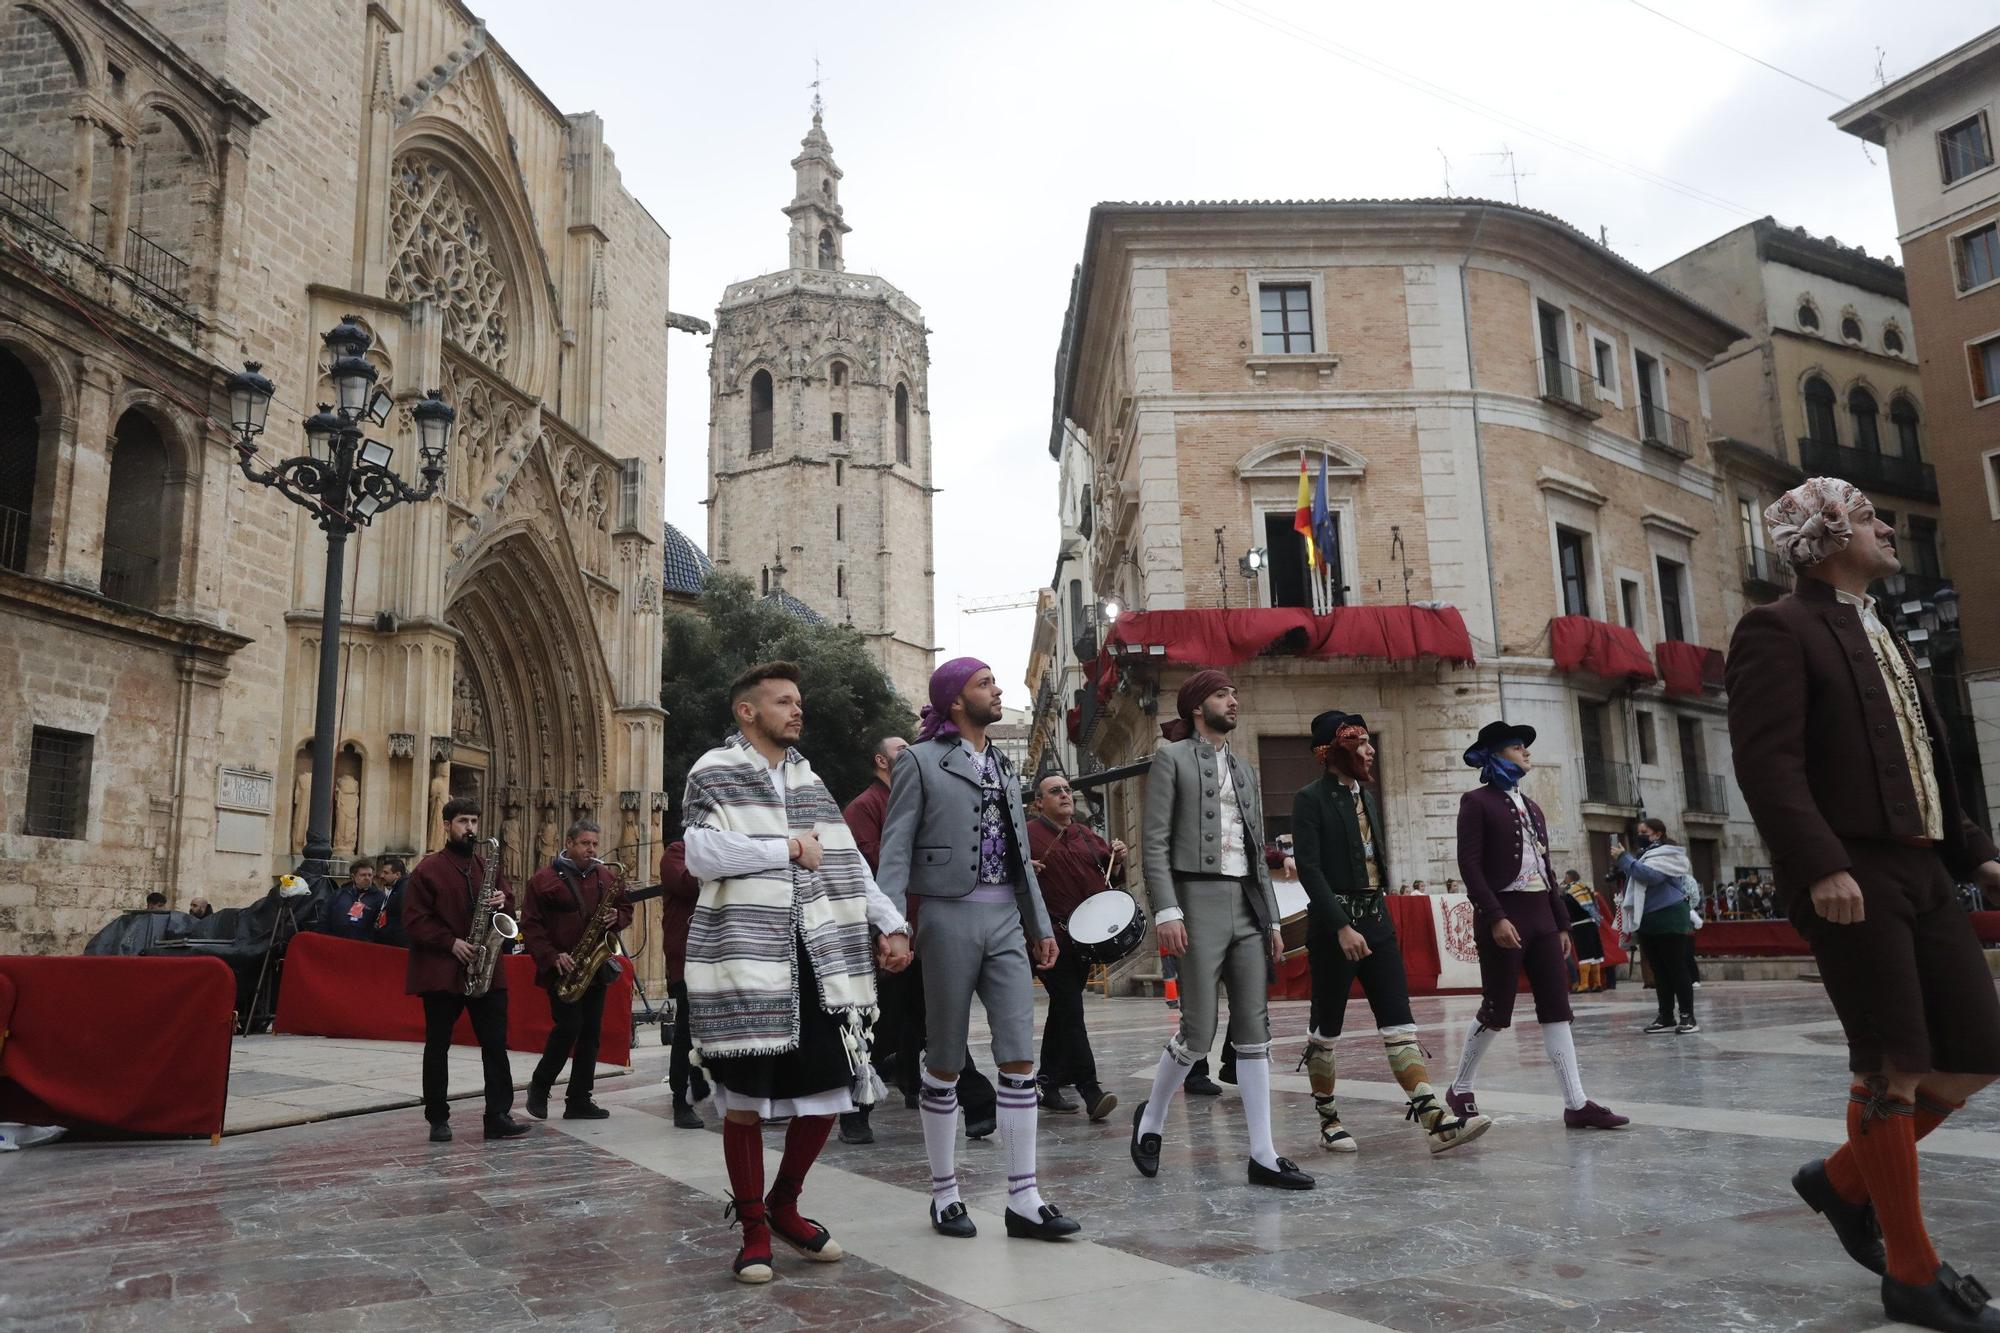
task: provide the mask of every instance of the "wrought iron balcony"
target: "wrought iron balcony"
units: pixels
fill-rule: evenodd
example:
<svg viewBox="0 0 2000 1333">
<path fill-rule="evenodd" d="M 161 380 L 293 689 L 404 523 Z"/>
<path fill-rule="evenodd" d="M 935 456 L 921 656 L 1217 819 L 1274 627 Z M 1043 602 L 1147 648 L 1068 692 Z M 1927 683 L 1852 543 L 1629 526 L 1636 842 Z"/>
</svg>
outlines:
<svg viewBox="0 0 2000 1333">
<path fill-rule="evenodd" d="M 1791 572 L 1785 561 L 1774 552 L 1760 547 L 1749 547 L 1744 553 L 1744 581 L 1746 585 L 1781 593 L 1790 589 L 1793 581 Z"/>
<path fill-rule="evenodd" d="M 25 572 L 29 543 L 31 520 L 31 514 L 10 507 L 0 506 L 0 568 Z"/>
<path fill-rule="evenodd" d="M 1720 775 L 1690 770 L 1683 770 L 1684 808 L 1691 812 L 1727 815 L 1729 811 L 1726 784 Z"/>
<path fill-rule="evenodd" d="M 1938 495 L 1934 466 L 1917 460 L 1805 438 L 1799 441 L 1800 465 L 1808 473 L 1834 476 L 1867 490 L 1936 502 Z"/>
<path fill-rule="evenodd" d="M 1598 418 L 1602 414 L 1597 406 L 1596 382 L 1589 370 L 1552 358 L 1536 358 L 1536 377 L 1541 399 L 1590 419 Z"/>
<path fill-rule="evenodd" d="M 157 602 L 159 557 L 129 550 L 106 541 L 100 579 L 100 591 L 106 598 L 129 605 L 150 608 Z"/>
<path fill-rule="evenodd" d="M 1630 765 L 1603 757 L 1586 755 L 1581 761 L 1584 775 L 1585 800 L 1593 803 L 1629 806 L 1638 804 L 1633 770 Z"/>
<path fill-rule="evenodd" d="M 1638 403 L 1638 417 L 1641 442 L 1686 459 L 1692 456 L 1691 431 L 1687 420 L 1668 411 L 1655 402 L 1642 400 Z"/>
<path fill-rule="evenodd" d="M 0 148 L 0 200 L 48 225 L 61 227 L 62 197 L 68 193 L 66 187 L 5 148 Z"/>
<path fill-rule="evenodd" d="M 4 148 L 0 148 L 0 202 L 27 218 L 34 226 L 68 235 L 67 205 L 68 187 Z M 145 294 L 183 311 L 188 300 L 187 283 L 190 263 L 135 227 L 127 227 L 122 270 Z M 90 206 L 89 235 L 78 238 L 92 252 L 102 257 L 110 253 L 111 216 L 102 206 Z"/>
</svg>

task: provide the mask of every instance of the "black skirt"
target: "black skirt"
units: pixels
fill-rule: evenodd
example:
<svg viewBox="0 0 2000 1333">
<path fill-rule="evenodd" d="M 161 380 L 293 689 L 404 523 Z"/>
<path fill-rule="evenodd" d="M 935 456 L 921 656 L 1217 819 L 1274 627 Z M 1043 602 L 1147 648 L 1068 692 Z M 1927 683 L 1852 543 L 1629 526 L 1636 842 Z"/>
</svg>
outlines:
<svg viewBox="0 0 2000 1333">
<path fill-rule="evenodd" d="M 704 1067 L 713 1081 L 740 1097 L 773 1101 L 799 1099 L 847 1087 L 853 1078 L 841 1032 L 845 1019 L 825 1012 L 808 951 L 795 932 L 795 953 L 799 988 L 800 1038 L 795 1049 L 777 1054 L 704 1057 Z"/>
</svg>

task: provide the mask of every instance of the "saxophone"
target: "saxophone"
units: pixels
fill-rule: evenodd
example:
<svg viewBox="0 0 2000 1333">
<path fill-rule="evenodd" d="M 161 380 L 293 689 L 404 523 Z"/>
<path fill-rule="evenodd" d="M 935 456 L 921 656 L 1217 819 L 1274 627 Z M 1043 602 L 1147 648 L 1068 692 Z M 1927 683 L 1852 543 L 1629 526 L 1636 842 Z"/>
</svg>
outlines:
<svg viewBox="0 0 2000 1333">
<path fill-rule="evenodd" d="M 512 918 L 488 905 L 486 900 L 496 887 L 500 860 L 500 844 L 498 839 L 484 839 L 488 855 L 483 879 L 474 896 L 471 923 L 467 938 L 476 951 L 474 959 L 467 965 L 464 995 L 469 998 L 483 997 L 490 989 L 505 940 L 519 938 L 518 926 Z"/>
<path fill-rule="evenodd" d="M 560 1002 L 574 1004 L 583 997 L 605 963 L 617 949 L 618 942 L 613 930 L 619 903 L 622 898 L 625 867 L 618 863 L 598 861 L 598 865 L 609 868 L 618 875 L 619 883 L 605 890 L 600 905 L 586 926 L 576 945 L 569 951 L 573 964 L 571 972 L 557 981 L 553 994 Z"/>
</svg>

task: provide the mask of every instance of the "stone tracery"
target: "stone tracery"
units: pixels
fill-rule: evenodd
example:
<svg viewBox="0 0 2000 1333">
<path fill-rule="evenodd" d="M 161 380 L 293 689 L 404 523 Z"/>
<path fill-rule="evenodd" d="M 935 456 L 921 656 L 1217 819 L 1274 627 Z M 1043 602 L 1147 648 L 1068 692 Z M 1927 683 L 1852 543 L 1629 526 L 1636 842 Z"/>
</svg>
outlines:
<svg viewBox="0 0 2000 1333">
<path fill-rule="evenodd" d="M 390 244 L 397 257 L 387 280 L 388 295 L 395 300 L 429 300 L 441 307 L 447 335 L 485 366 L 504 371 L 511 348 L 511 291 L 480 207 L 444 161 L 429 153 L 414 150 L 397 159 L 391 193 Z"/>
</svg>

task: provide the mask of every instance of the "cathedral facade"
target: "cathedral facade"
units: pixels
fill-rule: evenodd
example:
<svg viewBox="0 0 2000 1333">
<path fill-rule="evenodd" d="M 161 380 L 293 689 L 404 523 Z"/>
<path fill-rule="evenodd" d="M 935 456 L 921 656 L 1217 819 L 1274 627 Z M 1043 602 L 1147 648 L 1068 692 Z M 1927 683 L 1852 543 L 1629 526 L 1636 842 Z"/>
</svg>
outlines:
<svg viewBox="0 0 2000 1333">
<path fill-rule="evenodd" d="M 718 567 L 749 576 L 764 595 L 784 594 L 834 623 L 850 625 L 863 635 L 890 680 L 907 700 L 922 701 L 933 660 L 932 465 L 927 394 L 927 334 L 918 305 L 881 278 L 847 271 L 839 170 L 818 111 L 794 161 L 795 196 L 783 210 L 790 219 L 788 268 L 728 286 L 718 310 L 711 354 L 709 553 Z"/>
<path fill-rule="evenodd" d="M 415 481 L 413 402 L 437 388 L 458 413 L 440 496 L 390 511 L 348 541 L 333 825 L 336 857 L 433 849 L 446 796 L 475 796 L 516 877 L 553 853 L 570 819 L 595 816 L 609 852 L 650 881 L 664 807 L 659 661 L 669 238 L 621 183 L 597 116 L 563 113 L 458 0 L 345 0 L 249 15 L 226 0 L 39 0 L 0 8 L 0 428 L 0 950 L 66 953 L 149 891 L 242 906 L 295 863 L 305 837 L 326 541 L 305 512 L 237 470 L 225 377 L 251 359 L 278 385 L 260 463 L 306 451 L 298 421 L 331 395 L 320 334 L 350 314 L 374 336 L 369 355 L 396 404 L 378 434 Z"/>
</svg>

